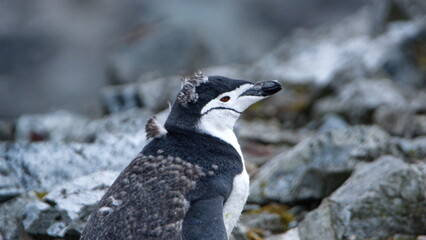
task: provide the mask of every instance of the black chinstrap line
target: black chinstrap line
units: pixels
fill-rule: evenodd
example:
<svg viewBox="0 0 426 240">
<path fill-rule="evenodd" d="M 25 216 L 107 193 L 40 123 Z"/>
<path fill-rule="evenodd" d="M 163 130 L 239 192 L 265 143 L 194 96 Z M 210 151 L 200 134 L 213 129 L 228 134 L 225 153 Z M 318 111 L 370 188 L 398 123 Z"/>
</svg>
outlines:
<svg viewBox="0 0 426 240">
<path fill-rule="evenodd" d="M 234 109 L 225 107 L 216 107 L 209 109 L 209 110 L 202 114 L 202 116 L 203 116 L 210 112 L 210 111 L 218 109 L 219 110 L 230 110 L 235 112 L 239 114 L 242 114 L 242 112 L 240 112 Z"/>
</svg>

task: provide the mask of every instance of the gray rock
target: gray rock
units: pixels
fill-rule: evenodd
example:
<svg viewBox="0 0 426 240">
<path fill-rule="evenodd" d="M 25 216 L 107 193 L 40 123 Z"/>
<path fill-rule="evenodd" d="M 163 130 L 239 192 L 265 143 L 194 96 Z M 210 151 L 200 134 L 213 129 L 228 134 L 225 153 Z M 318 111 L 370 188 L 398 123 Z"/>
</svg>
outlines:
<svg viewBox="0 0 426 240">
<path fill-rule="evenodd" d="M 284 39 L 278 47 L 255 64 L 249 72 L 250 75 L 264 79 L 277 79 L 286 85 L 322 87 L 328 85 L 339 85 L 380 72 L 390 53 L 396 51 L 406 40 L 418 35 L 422 30 L 423 22 L 419 20 L 410 22 L 390 24 L 387 31 L 375 38 L 370 37 L 372 18 L 376 13 L 372 10 L 364 9 L 335 24 L 326 25 L 311 31 L 303 30 L 296 31 L 291 37 Z"/>
<path fill-rule="evenodd" d="M 411 137 L 426 135 L 426 114 L 416 114 L 415 109 L 408 107 L 402 107 L 387 105 L 389 106 L 381 106 L 374 112 L 373 119 L 375 123 L 388 132 L 396 136 Z"/>
<path fill-rule="evenodd" d="M 374 112 L 373 117 L 373 122 L 391 134 L 399 136 L 409 137 L 413 136 L 413 126 L 412 124 L 414 116 L 414 113 L 412 109 L 405 107 L 401 107 L 388 105 L 378 107 Z"/>
<path fill-rule="evenodd" d="M 333 131 L 347 128 L 349 125 L 346 121 L 339 116 L 334 114 L 330 114 L 323 117 L 322 122 L 318 129 L 319 132 L 324 133 L 331 132 Z"/>
<path fill-rule="evenodd" d="M 321 27 L 312 31 L 302 30 L 297 31 L 290 37 L 283 40 L 279 46 L 269 54 L 256 63 L 249 73 L 262 79 L 276 79 L 287 85 L 314 85 L 323 86 L 329 83 L 339 73 L 344 72 L 351 79 L 359 77 L 364 73 L 362 56 L 358 50 L 368 54 L 369 53 L 361 48 L 368 48 L 371 44 L 369 39 L 364 37 L 368 34 L 369 18 L 369 13 L 366 11 L 362 11 L 343 20 L 336 24 Z M 349 66 L 355 67 L 351 70 Z"/>
<path fill-rule="evenodd" d="M 415 236 L 425 234 L 426 217 L 426 165 L 423 161 L 411 165 L 397 158 L 385 156 L 371 163 L 360 164 L 350 179 L 321 204 L 319 208 L 309 213 L 299 226 L 300 238 L 304 240 L 315 239 L 349 239 L 384 238 L 400 233 L 410 234 Z"/>
<path fill-rule="evenodd" d="M 16 139 L 20 141 L 33 141 L 68 142 L 91 142 L 115 144 L 125 136 L 129 139 L 139 140 L 134 143 L 139 144 L 143 143 L 144 136 L 144 127 L 147 120 L 153 113 L 150 111 L 139 109 L 131 109 L 99 119 L 90 120 L 72 113 L 64 111 L 59 111 L 50 113 L 33 115 L 25 115 L 19 118 L 17 122 L 16 133 Z M 112 138 L 114 137 L 118 138 L 114 141 Z"/>
<path fill-rule="evenodd" d="M 262 231 L 265 231 L 271 233 L 275 233 L 282 232 L 285 230 L 280 215 L 276 213 L 262 212 L 260 213 L 252 213 L 242 214 L 239 220 L 239 225 L 243 225 L 245 229 L 246 228 L 257 229 L 262 229 Z"/>
<path fill-rule="evenodd" d="M 0 120 L 0 141 L 9 141 L 13 139 L 13 135 L 12 124 L 6 121 Z"/>
<path fill-rule="evenodd" d="M 421 114 L 423 115 L 418 115 L 414 116 L 413 122 L 414 128 L 414 135 L 417 136 L 426 135 L 426 114 Z"/>
<path fill-rule="evenodd" d="M 426 92 L 425 90 L 421 90 L 416 94 L 413 95 L 415 96 L 411 99 L 410 104 L 410 108 L 414 110 L 413 111 L 417 113 L 426 112 Z M 413 92 L 410 93 L 413 94 Z"/>
<path fill-rule="evenodd" d="M 145 138 L 145 125 L 149 117 L 150 117 L 154 114 L 150 111 L 141 109 L 133 109 L 125 111 L 116 114 L 112 114 L 104 118 L 91 121 L 86 127 L 85 131 L 92 134 L 93 142 L 103 144 L 110 144 L 127 145 L 129 144 L 135 147 L 142 147 L 146 143 Z M 165 119 L 164 115 L 168 112 L 166 111 L 162 113 L 159 113 L 158 120 L 164 124 Z"/>
<path fill-rule="evenodd" d="M 286 128 L 302 128 L 309 120 L 309 112 L 313 102 L 319 93 L 317 88 L 309 85 L 298 86 L 284 85 L 284 90 L 254 105 L 244 112 L 244 118 L 249 120 L 258 119 L 277 119 L 281 122 L 283 122 Z M 260 78 L 249 76 L 245 79 L 258 79 Z"/>
<path fill-rule="evenodd" d="M 417 29 L 410 34 L 407 38 L 403 39 L 399 45 L 391 52 L 389 52 L 383 64 L 383 68 L 395 82 L 400 83 L 401 86 L 405 87 L 409 86 L 417 89 L 426 86 L 426 70 L 421 63 L 425 54 L 421 54 L 419 49 L 423 49 L 426 45 L 426 17 L 422 20 L 418 20 L 419 23 Z"/>
<path fill-rule="evenodd" d="M 27 190 L 35 190 L 41 192 L 48 192 L 55 185 L 67 182 L 78 177 L 102 170 L 115 170 L 120 171 L 136 156 L 141 149 L 142 145 L 137 146 L 128 144 L 107 145 L 101 144 L 90 144 L 45 142 L 43 143 L 4 143 L 2 144 L 6 151 L 0 152 L 0 162 L 7 164 L 11 170 L 11 175 L 18 178 L 22 187 Z"/>
<path fill-rule="evenodd" d="M 32 235 L 39 235 L 51 237 L 63 237 L 67 235 L 72 235 L 79 236 L 84 228 L 89 216 L 103 195 L 119 174 L 119 172 L 107 171 L 101 171 L 85 176 L 76 179 L 70 182 L 57 186 L 43 198 L 43 201 L 38 201 L 28 204 L 25 209 L 25 216 L 23 223 L 26 231 Z"/>
<path fill-rule="evenodd" d="M 424 1 L 418 0 L 394 0 L 394 2 L 395 2 L 401 6 L 411 17 L 416 18 L 424 18 L 426 15 L 426 4 Z"/>
<path fill-rule="evenodd" d="M 6 161 L 1 161 L 0 159 L 0 203 L 16 196 L 24 192 L 24 188 L 20 181 L 19 177 L 18 177 Z M 2 152 L 2 147 L 0 147 L 0 152 Z"/>
<path fill-rule="evenodd" d="M 24 234 L 21 232 L 20 225 L 23 218 L 24 210 L 26 205 L 30 202 L 38 200 L 34 192 L 27 192 L 29 193 L 21 194 L 20 196 L 3 203 L 0 206 L 0 236 L 3 236 L 3 239 L 8 240 L 15 240 L 26 239 L 19 237 Z"/>
<path fill-rule="evenodd" d="M 68 133 L 73 131 L 73 125 L 71 121 L 63 126 L 58 126 L 60 117 L 51 122 L 48 114 L 35 117 L 40 120 L 40 124 L 48 135 L 55 135 L 58 141 L 38 142 L 34 143 L 28 142 L 0 143 L 0 202 L 15 196 L 27 190 L 35 190 L 41 192 L 48 192 L 54 186 L 91 173 L 103 170 L 109 170 L 118 171 L 123 169 L 141 150 L 146 143 L 146 136 L 144 128 L 147 118 L 151 115 L 149 111 L 139 110 L 131 110 L 118 114 L 114 114 L 105 118 L 91 121 L 82 126 L 78 121 L 75 127 L 81 127 L 85 136 L 91 136 L 93 143 L 62 142 L 68 139 L 72 139 Z M 164 112 L 157 115 L 159 122 L 164 122 L 169 112 Z M 27 128 L 21 128 L 30 131 L 37 126 L 29 124 Z M 57 127 L 62 134 L 55 134 Z M 31 120 L 29 116 L 27 121 Z M 55 112 L 54 116 L 58 116 Z"/>
<path fill-rule="evenodd" d="M 69 225 L 70 221 L 69 217 L 66 215 L 65 211 L 57 211 L 51 207 L 46 203 L 38 201 L 36 202 L 32 202 L 26 205 L 24 215 L 23 225 L 25 229 L 25 231 L 32 235 L 45 235 L 55 237 L 61 237 L 65 235 L 66 227 Z"/>
<path fill-rule="evenodd" d="M 284 203 L 289 203 L 311 199 L 321 199 L 327 196 L 344 182 L 350 175 L 356 164 L 365 160 L 372 160 L 381 155 L 385 154 L 389 151 L 390 141 L 390 136 L 379 128 L 375 127 L 358 126 L 328 133 L 309 138 L 296 145 L 291 151 L 277 156 L 261 167 L 250 187 L 250 191 L 249 202 L 263 203 L 267 201 L 278 201 Z"/>
<path fill-rule="evenodd" d="M 145 108 L 154 112 L 162 111 L 167 108 L 169 104 L 173 102 L 181 86 L 180 76 L 170 76 L 168 77 L 158 78 L 143 82 L 118 86 L 109 86 L 104 88 L 101 93 L 104 107 L 107 112 L 112 113 L 134 108 Z"/>
<path fill-rule="evenodd" d="M 87 141 L 88 135 L 84 128 L 89 121 L 89 119 L 79 115 L 65 111 L 57 111 L 52 113 L 42 114 L 29 114 L 21 116 L 17 121 L 16 125 L 15 138 L 18 141 L 72 141 L 83 142 Z"/>
<path fill-rule="evenodd" d="M 235 226 L 229 238 L 229 240 L 248 240 L 243 231 L 241 226 L 240 225 L 236 225 L 238 226 Z"/>
<path fill-rule="evenodd" d="M 411 140 L 399 138 L 396 138 L 393 140 L 395 145 L 403 154 L 405 158 L 411 162 L 420 159 L 426 159 L 426 137 L 422 136 L 424 137 L 419 137 Z"/>
<path fill-rule="evenodd" d="M 311 135 L 311 132 L 302 130 L 293 130 L 283 129 L 278 122 L 273 120 L 269 121 L 256 120 L 252 121 L 239 120 L 236 126 L 236 130 L 237 136 L 241 139 L 264 143 L 273 144 L 277 144 L 284 143 L 294 145 L 300 142 L 301 140 L 306 138 Z"/>
<path fill-rule="evenodd" d="M 279 47 L 256 64 L 252 71 L 263 76 L 268 76 L 273 79 L 277 79 L 289 84 L 311 84 L 319 86 L 331 85 L 337 86 L 359 78 L 364 78 L 382 71 L 385 63 L 403 48 L 407 41 L 423 36 L 425 22 L 421 19 L 403 22 L 393 22 L 386 27 L 386 31 L 376 37 L 371 36 L 372 26 L 377 13 L 374 9 L 364 9 L 335 24 L 326 25 L 312 31 L 297 31 L 291 38 L 283 40 Z"/>
<path fill-rule="evenodd" d="M 84 209 L 96 205 L 108 188 L 118 176 L 120 172 L 118 171 L 101 171 L 77 178 L 71 181 L 55 187 L 43 198 L 43 201 L 48 203 L 58 209 L 66 210 L 71 220 L 76 220 L 82 216 Z"/>
<path fill-rule="evenodd" d="M 285 233 L 284 234 L 274 235 L 270 237 L 265 238 L 265 240 L 300 240 L 299 233 L 297 228 L 292 228 L 294 229 L 291 229 Z"/>
<path fill-rule="evenodd" d="M 328 97 L 317 102 L 314 106 L 313 113 L 318 117 L 331 113 L 339 114 L 344 116 L 353 123 L 365 123 L 371 122 L 374 111 L 378 107 L 386 105 L 403 108 L 408 106 L 407 100 L 405 98 L 394 83 L 388 80 L 382 79 L 372 80 L 356 81 L 346 85 L 338 92 L 336 97 Z"/>
<path fill-rule="evenodd" d="M 372 33 L 375 35 L 382 33 L 386 28 L 389 23 L 397 21 L 401 21 L 418 18 L 423 18 L 426 14 L 426 5 L 424 1 L 418 0 L 374 0 L 373 3 L 372 8 L 375 13 L 372 23 L 373 23 Z"/>
<path fill-rule="evenodd" d="M 286 91 L 272 97 L 254 111 L 256 115 L 269 117 L 275 115 L 279 115 L 281 121 L 289 121 L 303 124 L 310 115 L 309 111 L 317 99 L 329 93 L 329 88 L 339 92 L 341 87 L 348 83 L 373 76 L 382 76 L 384 71 L 390 72 L 394 68 L 384 67 L 385 63 L 390 61 L 393 52 L 401 52 L 400 48 L 407 40 L 419 35 L 424 24 L 419 20 L 408 22 L 399 22 L 390 24 L 386 32 L 377 37 L 371 37 L 371 18 L 375 12 L 365 9 L 335 24 L 326 25 L 314 30 L 298 30 L 290 37 L 283 40 L 278 47 L 256 63 L 246 71 L 247 78 L 262 79 L 276 79 L 285 87 Z M 411 76 L 405 75 L 405 79 L 402 83 L 407 85 L 417 81 L 417 73 Z M 331 99 L 322 105 L 326 110 L 327 105 L 334 106 L 339 99 Z M 419 69 L 414 64 L 410 64 L 410 69 L 414 68 Z M 397 80 L 400 76 L 389 74 Z M 404 61 L 412 61 L 403 56 Z M 402 77 L 406 71 L 401 70 Z"/>
<path fill-rule="evenodd" d="M 103 88 L 101 92 L 102 103 L 104 111 L 109 114 L 136 108 L 142 108 L 143 104 L 139 96 L 135 85 L 125 85 L 121 86 L 108 86 Z"/>
<path fill-rule="evenodd" d="M 219 76 L 224 76 L 235 79 L 245 79 L 246 76 L 245 73 L 247 70 L 247 66 L 242 65 L 230 64 L 229 65 L 225 65 L 208 67 L 202 68 L 202 72 L 207 76 L 216 76 L 221 75 Z M 258 81 L 261 81 L 261 79 L 251 79 L 249 80 L 254 82 Z"/>
</svg>

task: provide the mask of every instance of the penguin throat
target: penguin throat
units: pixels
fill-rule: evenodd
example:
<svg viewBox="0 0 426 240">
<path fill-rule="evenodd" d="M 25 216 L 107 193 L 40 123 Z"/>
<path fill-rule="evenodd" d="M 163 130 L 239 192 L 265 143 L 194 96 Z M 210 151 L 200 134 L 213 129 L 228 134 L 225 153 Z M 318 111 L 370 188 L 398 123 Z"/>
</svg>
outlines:
<svg viewBox="0 0 426 240">
<path fill-rule="evenodd" d="M 202 117 L 204 118 L 201 118 L 197 126 L 197 130 L 202 133 L 218 138 L 233 146 L 234 148 L 239 154 L 242 158 L 242 152 L 236 136 L 233 130 L 234 125 L 236 121 L 211 121 L 212 119 Z"/>
</svg>

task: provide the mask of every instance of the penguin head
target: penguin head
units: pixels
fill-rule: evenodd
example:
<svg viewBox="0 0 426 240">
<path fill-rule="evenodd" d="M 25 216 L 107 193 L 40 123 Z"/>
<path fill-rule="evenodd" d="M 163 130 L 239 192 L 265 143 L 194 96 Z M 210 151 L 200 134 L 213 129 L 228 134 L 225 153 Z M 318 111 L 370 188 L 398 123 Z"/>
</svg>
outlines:
<svg viewBox="0 0 426 240">
<path fill-rule="evenodd" d="M 280 84 L 275 81 L 267 81 L 255 83 L 249 81 L 232 79 L 220 76 L 213 76 L 207 77 L 200 73 L 197 73 L 192 76 L 184 80 L 183 86 L 176 99 L 165 125 L 167 131 L 173 131 L 173 128 L 209 133 L 213 128 L 215 131 L 228 130 L 232 130 L 235 123 L 244 110 L 254 103 L 259 101 L 281 90 Z"/>
</svg>

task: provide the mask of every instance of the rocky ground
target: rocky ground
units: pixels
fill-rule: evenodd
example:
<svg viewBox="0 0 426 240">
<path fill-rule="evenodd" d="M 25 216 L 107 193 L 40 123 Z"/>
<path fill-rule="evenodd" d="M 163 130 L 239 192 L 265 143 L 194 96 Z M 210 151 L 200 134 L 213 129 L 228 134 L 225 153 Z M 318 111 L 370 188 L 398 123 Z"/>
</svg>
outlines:
<svg viewBox="0 0 426 240">
<path fill-rule="evenodd" d="M 276 49 L 250 65 L 230 65 L 205 68 L 204 73 L 254 80 L 277 79 L 284 87 L 284 91 L 252 107 L 238 123 L 236 131 L 241 143 L 251 177 L 250 196 L 238 226 L 231 237 L 236 240 L 306 240 L 311 239 L 338 240 L 417 240 L 426 240 L 426 3 L 421 0 L 380 0 L 339 22 L 312 30 L 299 30 L 283 40 Z M 147 118 L 154 114 L 163 122 L 167 115 L 168 102 L 173 101 L 180 84 L 178 76 L 163 77 L 152 74 L 142 74 L 137 82 L 105 87 L 101 94 L 107 116 L 96 120 L 65 111 L 21 116 L 15 123 L 0 121 L 0 219 L 0 239 L 78 239 L 88 217 L 98 200 L 117 175 L 141 149 L 146 142 L 144 128 Z"/>
</svg>

